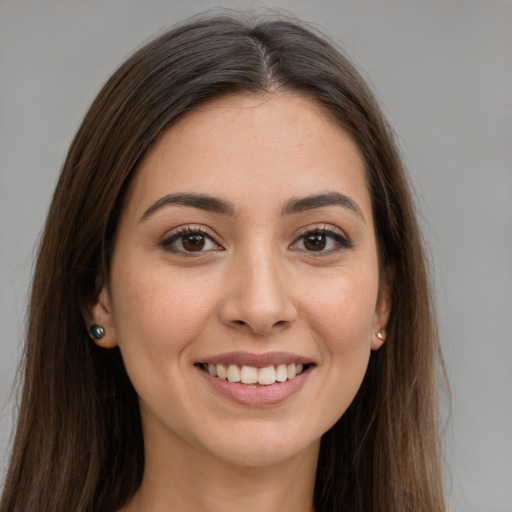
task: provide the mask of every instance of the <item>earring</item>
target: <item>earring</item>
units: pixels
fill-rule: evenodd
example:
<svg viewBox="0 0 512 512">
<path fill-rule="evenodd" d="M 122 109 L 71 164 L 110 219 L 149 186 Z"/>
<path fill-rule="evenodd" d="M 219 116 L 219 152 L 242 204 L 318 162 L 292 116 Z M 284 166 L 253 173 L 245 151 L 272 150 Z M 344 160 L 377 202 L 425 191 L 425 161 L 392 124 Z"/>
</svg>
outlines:
<svg viewBox="0 0 512 512">
<path fill-rule="evenodd" d="M 94 341 L 98 341 L 102 339 L 105 335 L 105 331 L 103 327 L 99 325 L 92 325 L 89 329 L 89 335 Z"/>
<path fill-rule="evenodd" d="M 377 337 L 382 341 L 384 341 L 385 337 L 383 333 L 379 331 L 377 334 Z"/>
</svg>

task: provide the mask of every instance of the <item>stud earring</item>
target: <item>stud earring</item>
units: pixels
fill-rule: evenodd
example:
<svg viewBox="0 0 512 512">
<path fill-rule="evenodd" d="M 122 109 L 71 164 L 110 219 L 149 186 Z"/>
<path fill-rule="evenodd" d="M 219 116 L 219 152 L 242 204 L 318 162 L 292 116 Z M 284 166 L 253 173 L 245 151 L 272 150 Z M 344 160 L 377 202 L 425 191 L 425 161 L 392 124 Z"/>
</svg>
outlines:
<svg viewBox="0 0 512 512">
<path fill-rule="evenodd" d="M 94 341 L 98 341 L 102 339 L 105 335 L 105 331 L 103 327 L 99 325 L 92 325 L 89 329 L 89 335 Z"/>
<path fill-rule="evenodd" d="M 383 333 L 379 331 L 377 334 L 377 337 L 382 341 L 384 341 L 385 337 Z"/>
</svg>

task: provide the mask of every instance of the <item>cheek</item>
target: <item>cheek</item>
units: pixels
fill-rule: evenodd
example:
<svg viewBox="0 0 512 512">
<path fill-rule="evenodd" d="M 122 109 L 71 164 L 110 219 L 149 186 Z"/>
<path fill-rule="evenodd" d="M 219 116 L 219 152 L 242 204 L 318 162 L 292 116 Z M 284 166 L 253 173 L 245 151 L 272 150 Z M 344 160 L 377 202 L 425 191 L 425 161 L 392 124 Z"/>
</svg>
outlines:
<svg viewBox="0 0 512 512">
<path fill-rule="evenodd" d="M 113 295 L 113 315 L 118 344 L 129 377 L 139 397 L 142 410 L 151 417 L 160 417 L 163 411 L 169 410 L 180 411 L 184 418 L 191 414 L 181 397 L 186 395 L 189 390 L 183 375 L 188 375 L 186 367 L 189 363 L 189 351 L 211 317 L 211 299 L 207 294 L 199 293 L 201 283 L 192 283 L 164 269 L 146 268 L 139 266 L 136 272 L 131 272 L 127 269 L 118 273 L 115 283 L 123 283 L 119 288 L 119 293 Z"/>
<path fill-rule="evenodd" d="M 357 394 L 366 372 L 371 351 L 372 328 L 377 291 L 374 280 L 347 278 L 330 279 L 323 289 L 322 293 L 310 293 L 305 308 L 309 308 L 309 328 L 313 333 L 322 356 L 322 363 L 320 370 L 324 372 L 322 384 L 324 391 L 318 404 L 321 410 L 326 412 L 325 430 L 331 427 L 344 413 Z"/>
<path fill-rule="evenodd" d="M 113 294 L 113 316 L 118 344 L 128 369 L 132 359 L 138 366 L 150 362 L 157 367 L 172 364 L 179 364 L 179 357 L 187 348 L 190 342 L 196 338 L 208 320 L 211 307 L 211 297 L 206 293 L 198 293 L 197 287 L 201 284 L 183 280 L 179 273 L 150 270 L 139 270 L 144 267 L 138 267 L 136 274 L 127 270 L 116 275 L 116 282 L 123 284 L 118 295 Z"/>
<path fill-rule="evenodd" d="M 351 274 L 333 276 L 320 288 L 318 293 L 310 293 L 305 308 L 309 308 L 309 327 L 314 334 L 318 346 L 322 354 L 322 361 L 329 370 L 326 375 L 325 385 L 331 391 L 325 396 L 326 402 L 323 406 L 328 410 L 336 411 L 332 419 L 336 420 L 341 416 L 353 399 L 365 375 L 371 351 L 372 330 L 378 286 L 378 275 L 361 272 Z"/>
<path fill-rule="evenodd" d="M 376 277 L 361 274 L 335 276 L 323 282 L 323 286 L 310 287 L 309 295 L 304 294 L 305 300 L 303 308 L 310 311 L 309 318 L 314 331 L 323 332 L 331 350 L 336 351 L 350 350 L 354 345 L 370 346 L 377 294 L 378 290 Z"/>
</svg>

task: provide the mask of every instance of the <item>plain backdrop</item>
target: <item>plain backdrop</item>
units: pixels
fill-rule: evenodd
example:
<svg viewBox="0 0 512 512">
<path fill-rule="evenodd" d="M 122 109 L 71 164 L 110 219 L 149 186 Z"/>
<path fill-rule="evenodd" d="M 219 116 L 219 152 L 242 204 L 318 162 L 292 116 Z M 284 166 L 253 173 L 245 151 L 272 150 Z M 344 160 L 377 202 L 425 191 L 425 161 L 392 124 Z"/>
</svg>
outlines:
<svg viewBox="0 0 512 512">
<path fill-rule="evenodd" d="M 512 2 L 496 0 L 462 1 L 320 0 L 259 1 L 86 0 L 0 0 L 0 332 L 0 482 L 6 465 L 14 414 L 15 395 L 13 383 L 22 345 L 26 300 L 35 249 L 56 179 L 69 144 L 89 104 L 112 71 L 140 45 L 165 28 L 207 8 L 224 7 L 247 9 L 266 7 L 283 9 L 315 24 L 336 41 L 357 64 L 371 84 L 394 127 L 415 188 L 434 269 L 442 341 L 453 393 L 452 413 L 445 433 L 450 501 L 454 512 L 512 512 Z"/>
</svg>

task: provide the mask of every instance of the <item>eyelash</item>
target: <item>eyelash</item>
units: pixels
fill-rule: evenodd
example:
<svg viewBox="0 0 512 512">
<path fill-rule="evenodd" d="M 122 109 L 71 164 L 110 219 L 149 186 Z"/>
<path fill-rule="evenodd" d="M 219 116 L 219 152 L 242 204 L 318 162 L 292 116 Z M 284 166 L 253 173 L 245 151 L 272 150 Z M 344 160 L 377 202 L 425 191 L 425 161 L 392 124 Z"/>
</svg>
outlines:
<svg viewBox="0 0 512 512">
<path fill-rule="evenodd" d="M 336 247 L 326 250 L 315 251 L 304 249 L 293 249 L 295 250 L 299 250 L 319 256 L 326 256 L 338 251 L 352 248 L 353 245 L 346 236 L 340 233 L 340 231 L 328 226 L 325 225 L 321 226 L 308 227 L 299 232 L 296 240 L 292 245 L 292 247 L 297 245 L 301 240 L 303 244 L 307 236 L 319 235 L 324 236 L 333 240 Z"/>
<path fill-rule="evenodd" d="M 325 256 L 344 249 L 349 249 L 353 247 L 353 244 L 337 230 L 324 225 L 322 227 L 318 226 L 306 228 L 298 233 L 296 240 L 291 245 L 291 250 L 298 250 L 318 256 Z M 183 244 L 184 237 L 197 235 L 203 237 L 215 245 L 215 250 L 224 250 L 211 233 L 203 227 L 186 225 L 177 228 L 169 233 L 159 244 L 163 248 L 168 251 L 188 257 L 193 257 L 212 250 L 203 251 L 202 247 L 197 251 L 188 251 L 185 249 L 178 249 L 172 245 L 181 239 Z M 302 240 L 303 244 L 306 237 L 316 235 L 320 235 L 331 239 L 337 247 L 319 251 L 295 248 Z"/>
<path fill-rule="evenodd" d="M 172 244 L 182 239 L 182 245 L 184 237 L 197 235 L 201 236 L 213 243 L 219 251 L 224 249 L 220 246 L 210 232 L 203 227 L 186 225 L 179 227 L 171 231 L 159 244 L 163 248 L 168 251 L 189 257 L 192 256 L 192 257 L 206 251 L 190 251 L 178 249 L 172 246 Z"/>
</svg>

